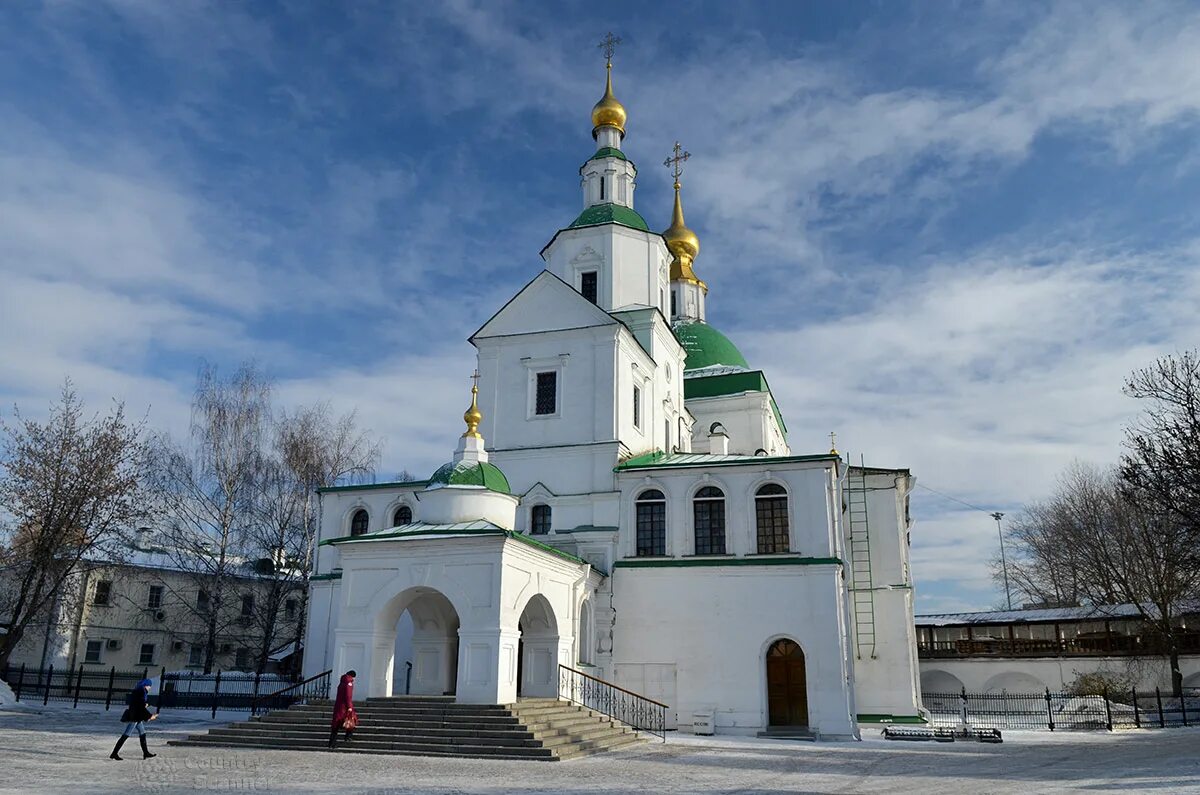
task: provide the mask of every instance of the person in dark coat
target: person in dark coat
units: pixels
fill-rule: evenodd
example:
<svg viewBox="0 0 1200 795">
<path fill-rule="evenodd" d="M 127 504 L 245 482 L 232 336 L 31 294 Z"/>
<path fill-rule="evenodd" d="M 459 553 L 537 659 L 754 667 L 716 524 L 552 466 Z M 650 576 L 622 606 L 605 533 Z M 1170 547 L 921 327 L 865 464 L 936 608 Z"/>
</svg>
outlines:
<svg viewBox="0 0 1200 795">
<path fill-rule="evenodd" d="M 124 743 L 136 729 L 138 733 L 144 760 L 157 756 L 148 750 L 144 722 L 156 720 L 157 715 L 150 713 L 147 703 L 148 694 L 153 685 L 151 679 L 141 679 L 125 698 L 127 706 L 120 719 L 127 724 L 123 733 L 119 738 L 110 756 L 111 759 L 122 761 L 118 753 Z"/>
<path fill-rule="evenodd" d="M 353 688 L 356 675 L 356 671 L 350 670 L 340 678 L 333 711 L 330 736 L 328 746 L 333 750 L 336 746 L 338 730 L 345 729 L 345 741 L 351 740 L 354 729 L 359 721 L 353 705 Z"/>
</svg>

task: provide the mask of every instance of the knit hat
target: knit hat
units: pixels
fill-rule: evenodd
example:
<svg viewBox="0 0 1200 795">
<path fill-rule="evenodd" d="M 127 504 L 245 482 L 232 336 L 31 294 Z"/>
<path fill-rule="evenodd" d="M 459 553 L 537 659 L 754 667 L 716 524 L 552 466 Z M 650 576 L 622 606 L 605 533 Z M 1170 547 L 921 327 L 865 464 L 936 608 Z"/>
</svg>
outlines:
<svg viewBox="0 0 1200 795">
<path fill-rule="evenodd" d="M 144 678 L 136 684 L 138 688 L 153 687 L 153 681 L 148 678 Z"/>
</svg>

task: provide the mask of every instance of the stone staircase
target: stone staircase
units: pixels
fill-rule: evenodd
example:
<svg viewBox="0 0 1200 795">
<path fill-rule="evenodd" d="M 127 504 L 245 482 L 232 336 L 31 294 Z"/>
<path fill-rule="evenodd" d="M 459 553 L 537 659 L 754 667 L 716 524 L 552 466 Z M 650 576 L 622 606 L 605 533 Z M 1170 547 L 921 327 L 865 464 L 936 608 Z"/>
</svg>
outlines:
<svg viewBox="0 0 1200 795">
<path fill-rule="evenodd" d="M 452 696 L 371 698 L 357 706 L 359 726 L 349 743 L 340 737 L 336 751 L 343 752 L 478 758 L 502 758 L 552 761 L 575 758 L 620 748 L 644 741 L 634 730 L 603 715 L 557 699 L 522 699 L 512 705 L 473 705 L 456 703 Z M 291 707 L 174 742 L 170 745 L 263 748 L 326 751 L 332 712 L 331 702 L 324 701 Z"/>
</svg>

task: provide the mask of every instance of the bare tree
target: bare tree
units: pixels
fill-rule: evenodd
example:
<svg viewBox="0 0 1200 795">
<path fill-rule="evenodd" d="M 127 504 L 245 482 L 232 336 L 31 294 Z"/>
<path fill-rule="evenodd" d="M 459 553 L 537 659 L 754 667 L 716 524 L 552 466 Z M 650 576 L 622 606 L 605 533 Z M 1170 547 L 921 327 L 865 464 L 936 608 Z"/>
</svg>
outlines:
<svg viewBox="0 0 1200 795">
<path fill-rule="evenodd" d="M 1162 357 L 1149 366 L 1133 373 L 1125 384 L 1125 393 L 1143 402 L 1144 413 L 1126 432 L 1126 452 L 1121 461 L 1121 473 L 1133 496 L 1145 502 L 1148 509 L 1171 513 L 1183 532 L 1190 532 L 1197 543 L 1192 561 L 1200 563 L 1200 353 L 1188 351 L 1178 355 Z"/>
<path fill-rule="evenodd" d="M 0 469 L 0 614 L 6 618 L 8 630 L 0 639 L 0 666 L 6 663 L 32 621 L 51 613 L 54 600 L 68 598 L 66 582 L 86 558 L 112 553 L 106 547 L 142 516 L 145 506 L 142 489 L 146 458 L 142 423 L 130 423 L 120 402 L 104 417 L 85 418 L 83 405 L 68 379 L 44 424 L 25 418 L 17 411 L 15 425 L 0 424 L 5 439 Z"/>
<path fill-rule="evenodd" d="M 356 411 L 334 418 L 330 404 L 324 402 L 280 414 L 276 422 L 274 456 L 270 486 L 270 500 L 267 504 L 269 542 L 279 551 L 286 564 L 276 569 L 282 593 L 298 593 L 299 601 L 294 636 L 296 652 L 302 647 L 308 590 L 304 585 L 313 567 L 318 526 L 317 488 L 344 482 L 365 482 L 372 479 L 381 454 L 381 443 L 359 428 Z M 259 664 L 265 665 L 265 654 Z"/>
<path fill-rule="evenodd" d="M 1054 493 L 1047 500 L 1030 506 L 1008 532 L 1008 543 L 1016 555 L 1010 566 L 1010 576 L 1017 591 L 1036 601 L 1077 599 L 1103 611 L 1106 606 L 1131 603 L 1138 610 L 1155 652 L 1169 658 L 1174 693 L 1181 693 L 1182 675 L 1178 667 L 1182 614 L 1195 606 L 1194 600 L 1200 589 L 1200 570 L 1195 561 L 1195 537 L 1173 512 L 1157 510 L 1154 502 L 1133 491 L 1117 471 L 1075 464 L 1064 473 Z"/>
<path fill-rule="evenodd" d="M 258 484 L 270 422 L 271 383 L 253 364 L 244 364 L 227 379 L 221 379 L 213 366 L 202 367 L 193 400 L 189 443 L 179 444 L 163 435 L 154 444 L 154 488 L 166 527 L 162 528 L 164 547 L 176 568 L 190 576 L 184 578 L 186 592 L 174 595 L 203 624 L 204 672 L 211 673 L 221 637 L 248 635 L 243 631 L 249 617 L 242 615 L 240 595 L 234 590 L 239 579 L 247 575 L 247 529 L 253 520 L 259 493 Z M 164 587 L 177 592 L 181 587 L 179 578 L 163 578 Z"/>
</svg>

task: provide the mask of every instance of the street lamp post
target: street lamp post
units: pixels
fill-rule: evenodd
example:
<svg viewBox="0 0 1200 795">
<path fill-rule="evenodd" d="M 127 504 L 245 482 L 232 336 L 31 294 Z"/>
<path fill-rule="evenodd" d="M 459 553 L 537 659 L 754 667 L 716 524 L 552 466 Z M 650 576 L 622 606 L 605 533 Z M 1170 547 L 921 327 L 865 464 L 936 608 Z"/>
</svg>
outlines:
<svg viewBox="0 0 1200 795">
<path fill-rule="evenodd" d="M 1004 515 L 1002 512 L 994 512 L 990 515 L 996 521 L 1001 553 L 1003 575 L 1007 602 L 1008 609 L 1012 611 L 1012 601 L 1007 568 L 1005 549 L 1001 524 L 1001 520 Z"/>
</svg>

